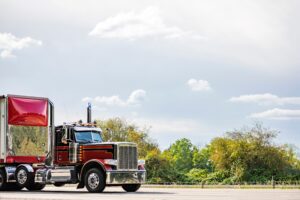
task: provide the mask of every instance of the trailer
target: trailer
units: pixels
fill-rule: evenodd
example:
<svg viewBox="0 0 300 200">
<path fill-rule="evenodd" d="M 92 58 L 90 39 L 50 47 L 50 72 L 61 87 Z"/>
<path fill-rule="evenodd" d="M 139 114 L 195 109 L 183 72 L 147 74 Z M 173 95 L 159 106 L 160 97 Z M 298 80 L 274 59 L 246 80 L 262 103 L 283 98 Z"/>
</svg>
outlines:
<svg viewBox="0 0 300 200">
<path fill-rule="evenodd" d="M 62 186 L 65 184 L 77 184 L 77 188 L 81 188 L 86 187 L 89 192 L 102 192 L 106 186 L 121 186 L 127 192 L 136 192 L 146 180 L 145 160 L 138 160 L 137 144 L 129 142 L 105 142 L 102 138 L 102 130 L 91 123 L 91 105 L 88 106 L 88 110 L 87 123 L 71 123 L 54 126 L 54 105 L 48 98 L 10 95 L 0 97 L 0 190 L 20 190 L 24 188 L 31 190 L 42 190 L 46 184 L 52 184 L 56 186 Z"/>
</svg>

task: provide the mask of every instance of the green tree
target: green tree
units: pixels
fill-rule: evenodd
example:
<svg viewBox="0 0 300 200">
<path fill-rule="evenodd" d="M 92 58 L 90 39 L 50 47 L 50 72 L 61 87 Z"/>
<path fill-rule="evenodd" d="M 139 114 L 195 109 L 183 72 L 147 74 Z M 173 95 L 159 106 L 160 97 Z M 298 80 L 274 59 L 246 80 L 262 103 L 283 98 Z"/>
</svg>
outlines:
<svg viewBox="0 0 300 200">
<path fill-rule="evenodd" d="M 288 158 L 286 150 L 282 146 L 278 146 L 273 143 L 273 139 L 276 137 L 277 131 L 265 128 L 258 122 L 253 128 L 246 128 L 226 133 L 224 137 L 218 137 L 212 140 L 211 145 L 211 155 L 210 157 L 217 171 L 229 172 L 229 175 L 233 181 L 256 181 L 265 182 L 271 179 L 273 175 L 276 179 L 280 179 L 285 171 L 291 168 L 291 164 Z"/>
<path fill-rule="evenodd" d="M 210 159 L 211 153 L 210 147 L 208 144 L 207 146 L 201 149 L 196 149 L 193 153 L 193 157 L 192 161 L 193 163 L 193 167 L 199 169 L 203 169 L 207 171 L 208 172 L 212 172 L 213 170 L 213 165 Z"/>
<path fill-rule="evenodd" d="M 149 182 L 155 183 L 176 182 L 177 173 L 176 172 L 172 166 L 171 162 L 169 157 L 164 155 L 158 150 L 154 150 L 149 152 L 146 158 L 146 160 L 147 178 Z"/>
<path fill-rule="evenodd" d="M 300 162 L 295 152 L 294 148 L 289 145 L 276 145 L 273 141 L 279 131 L 265 128 L 259 122 L 250 128 L 245 128 L 228 132 L 224 136 L 213 138 L 211 142 L 203 148 L 196 148 L 189 139 L 183 138 L 176 141 L 166 150 L 162 152 L 159 150 L 158 146 L 148 135 L 149 129 L 142 129 L 119 118 L 114 118 L 108 120 L 98 121 L 98 126 L 102 128 L 103 132 L 103 137 L 105 141 L 125 141 L 137 143 L 140 157 L 146 159 L 147 178 L 151 182 L 180 182 L 184 181 L 195 182 L 203 182 L 232 184 L 245 181 L 250 182 L 267 182 L 273 177 L 277 180 L 300 180 Z M 15 142 L 19 143 L 27 141 L 21 138 Z M 36 140 L 33 135 L 32 142 Z M 29 141 L 28 146 L 32 145 Z"/>
<path fill-rule="evenodd" d="M 187 173 L 193 166 L 193 154 L 196 149 L 189 139 L 184 138 L 179 140 L 178 140 L 173 144 L 171 145 L 169 149 L 164 152 L 165 155 L 170 157 L 174 168 L 176 170 L 180 173 L 183 174 Z"/>
<path fill-rule="evenodd" d="M 188 181 L 192 182 L 196 182 L 198 183 L 203 181 L 207 179 L 209 173 L 207 173 L 209 172 L 205 169 L 194 168 L 192 169 L 186 174 L 187 176 Z"/>
</svg>

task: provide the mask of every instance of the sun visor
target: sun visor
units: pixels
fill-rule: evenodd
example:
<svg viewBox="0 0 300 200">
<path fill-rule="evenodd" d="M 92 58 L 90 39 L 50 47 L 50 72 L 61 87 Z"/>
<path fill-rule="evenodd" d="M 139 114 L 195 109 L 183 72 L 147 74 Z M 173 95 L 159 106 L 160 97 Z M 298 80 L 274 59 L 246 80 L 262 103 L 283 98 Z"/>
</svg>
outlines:
<svg viewBox="0 0 300 200">
<path fill-rule="evenodd" d="M 44 99 L 25 97 L 8 96 L 8 124 L 11 125 L 33 126 L 48 126 L 48 100 Z"/>
</svg>

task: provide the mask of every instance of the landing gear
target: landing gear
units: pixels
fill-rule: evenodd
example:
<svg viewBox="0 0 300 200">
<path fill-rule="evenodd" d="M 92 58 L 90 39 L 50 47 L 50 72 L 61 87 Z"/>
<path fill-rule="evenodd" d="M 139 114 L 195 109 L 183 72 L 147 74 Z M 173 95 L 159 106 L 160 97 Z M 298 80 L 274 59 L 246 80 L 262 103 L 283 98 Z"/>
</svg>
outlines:
<svg viewBox="0 0 300 200">
<path fill-rule="evenodd" d="M 103 173 L 98 169 L 97 168 L 93 168 L 89 170 L 88 170 L 86 174 L 85 175 L 85 184 L 88 191 L 92 193 L 98 193 L 103 192 L 103 191 L 105 188 L 105 181 Z"/>
<path fill-rule="evenodd" d="M 125 184 L 127 185 L 122 185 L 122 188 L 127 192 L 135 192 L 140 188 L 141 184 Z"/>
</svg>

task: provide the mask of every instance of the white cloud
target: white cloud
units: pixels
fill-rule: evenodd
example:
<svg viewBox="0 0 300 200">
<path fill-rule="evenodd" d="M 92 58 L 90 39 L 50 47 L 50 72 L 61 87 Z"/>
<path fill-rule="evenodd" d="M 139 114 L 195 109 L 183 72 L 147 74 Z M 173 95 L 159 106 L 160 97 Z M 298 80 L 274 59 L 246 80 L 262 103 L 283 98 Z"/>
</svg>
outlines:
<svg viewBox="0 0 300 200">
<path fill-rule="evenodd" d="M 211 88 L 208 81 L 204 80 L 189 79 L 187 82 L 187 85 L 192 89 L 190 90 L 197 91 L 210 91 L 211 89 Z"/>
<path fill-rule="evenodd" d="M 281 120 L 296 119 L 300 119 L 300 110 L 281 109 L 276 108 L 273 109 L 258 113 L 254 113 L 249 116 L 252 118 L 257 118 L 274 119 Z"/>
<path fill-rule="evenodd" d="M 111 38 L 126 39 L 133 40 L 146 37 L 156 36 L 160 36 L 169 39 L 185 37 L 189 37 L 195 39 L 199 39 L 203 38 L 199 35 L 195 34 L 191 31 L 186 31 L 176 26 L 170 26 L 166 25 L 161 17 L 159 8 L 155 7 L 147 7 L 146 9 L 140 12 L 135 12 L 133 11 L 125 13 L 120 13 L 112 17 L 106 19 L 98 23 L 94 28 L 88 35 L 97 36 L 101 38 Z"/>
<path fill-rule="evenodd" d="M 12 51 L 16 50 L 20 50 L 24 48 L 26 48 L 33 45 L 39 46 L 43 44 L 42 43 L 40 40 L 31 39 L 33 38 L 29 37 L 18 38 L 10 33 L 0 33 L 0 48 L 1 52 L 0 57 L 2 58 L 6 58 L 15 57 L 12 53 Z"/>
<path fill-rule="evenodd" d="M 131 93 L 127 101 L 127 104 L 136 105 L 134 104 L 138 104 L 143 101 L 144 101 L 146 94 L 147 93 L 143 90 L 139 89 L 140 90 L 136 90 Z"/>
<path fill-rule="evenodd" d="M 106 96 L 98 96 L 94 98 L 96 99 L 94 99 L 96 103 L 98 103 L 110 106 L 115 106 L 113 105 L 120 106 L 125 106 L 127 105 L 127 101 L 122 100 L 119 96 L 115 95 L 113 96 L 108 97 Z"/>
<path fill-rule="evenodd" d="M 86 97 L 82 98 L 82 101 L 85 102 L 89 102 L 93 100 L 93 99 L 89 97 Z"/>
<path fill-rule="evenodd" d="M 1 58 L 10 58 L 15 57 L 10 50 L 3 50 L 0 55 Z"/>
<path fill-rule="evenodd" d="M 126 100 L 121 99 L 118 95 L 108 96 L 98 96 L 94 98 L 89 97 L 85 97 L 81 100 L 84 102 L 93 102 L 97 104 L 100 104 L 108 106 L 117 106 L 122 107 L 131 106 L 135 106 L 139 105 L 145 100 L 146 96 L 146 91 L 142 90 L 143 89 L 140 89 L 133 91 Z"/>
<path fill-rule="evenodd" d="M 275 95 L 268 93 L 264 93 L 266 94 L 256 94 L 246 95 L 242 95 L 238 97 L 233 97 L 229 100 L 232 102 L 253 103 L 256 103 L 260 105 L 276 105 L 295 104 L 300 104 L 300 97 L 279 97 Z"/>
</svg>

